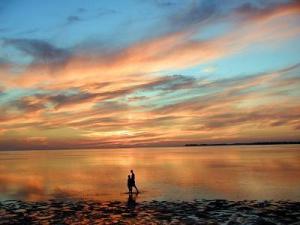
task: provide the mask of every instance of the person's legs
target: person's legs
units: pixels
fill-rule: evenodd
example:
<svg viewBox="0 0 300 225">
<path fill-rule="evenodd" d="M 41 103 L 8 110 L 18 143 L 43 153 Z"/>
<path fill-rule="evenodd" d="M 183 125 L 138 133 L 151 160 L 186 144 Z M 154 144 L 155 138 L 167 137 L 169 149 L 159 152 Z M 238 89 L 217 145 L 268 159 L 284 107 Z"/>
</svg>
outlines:
<svg viewBox="0 0 300 225">
<path fill-rule="evenodd" d="M 133 187 L 136 189 L 137 193 L 139 193 L 139 191 L 135 184 L 134 185 Z"/>
<path fill-rule="evenodd" d="M 132 193 L 132 186 L 130 185 L 128 185 L 128 192 L 129 194 Z"/>
</svg>

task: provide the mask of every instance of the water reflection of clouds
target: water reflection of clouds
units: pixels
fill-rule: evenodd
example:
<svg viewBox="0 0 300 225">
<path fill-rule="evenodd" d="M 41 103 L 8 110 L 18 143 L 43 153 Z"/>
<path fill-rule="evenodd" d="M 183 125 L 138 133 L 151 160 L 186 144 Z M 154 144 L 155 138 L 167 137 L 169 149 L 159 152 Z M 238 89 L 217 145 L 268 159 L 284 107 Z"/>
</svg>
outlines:
<svg viewBox="0 0 300 225">
<path fill-rule="evenodd" d="M 296 190 L 300 188 L 300 181 L 295 178 L 300 177 L 300 158 L 297 150 L 279 154 L 269 151 L 268 154 L 260 153 L 260 149 L 250 151 L 238 150 L 223 150 L 217 149 L 201 150 L 184 148 L 178 150 L 160 149 L 153 151 L 146 149 L 111 151 L 103 151 L 87 150 L 81 153 L 63 152 L 56 151 L 49 153 L 34 152 L 20 153 L 28 155 L 20 160 L 18 156 L 13 160 L 11 154 L 8 161 L 4 153 L 0 154 L 1 165 L 0 170 L 0 181 L 1 199 L 13 198 L 33 201 L 42 200 L 53 197 L 60 198 L 90 198 L 102 200 L 108 200 L 113 199 L 124 200 L 123 194 L 126 190 L 126 177 L 130 169 L 136 169 L 138 187 L 144 191 L 142 199 L 161 198 L 175 199 L 180 198 L 211 198 L 216 197 L 221 198 L 300 198 Z"/>
</svg>

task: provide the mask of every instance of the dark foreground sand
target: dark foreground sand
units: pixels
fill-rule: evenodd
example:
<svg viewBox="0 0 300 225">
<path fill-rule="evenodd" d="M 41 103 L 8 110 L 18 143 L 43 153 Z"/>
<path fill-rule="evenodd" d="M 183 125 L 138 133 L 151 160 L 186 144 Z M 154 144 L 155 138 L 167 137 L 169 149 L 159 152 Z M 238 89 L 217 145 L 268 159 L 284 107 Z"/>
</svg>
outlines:
<svg viewBox="0 0 300 225">
<path fill-rule="evenodd" d="M 300 202 L 278 201 L 237 201 L 215 200 L 196 200 L 188 202 L 176 202 L 154 201 L 135 203 L 132 199 L 128 202 L 120 202 L 116 201 L 108 202 L 84 201 L 70 201 L 50 200 L 45 202 L 36 202 L 6 201 L 0 202 L 0 224 L 98 224 L 211 224 L 223 224 L 232 225 L 245 224 L 250 225 L 294 224 L 300 225 Z"/>
</svg>

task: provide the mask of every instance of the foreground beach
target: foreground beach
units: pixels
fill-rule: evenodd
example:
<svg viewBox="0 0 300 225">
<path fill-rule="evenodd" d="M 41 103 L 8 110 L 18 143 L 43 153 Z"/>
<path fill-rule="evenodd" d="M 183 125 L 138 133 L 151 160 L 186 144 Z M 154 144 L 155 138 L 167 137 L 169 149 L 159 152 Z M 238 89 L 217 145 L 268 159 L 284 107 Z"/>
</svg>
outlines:
<svg viewBox="0 0 300 225">
<path fill-rule="evenodd" d="M 128 202 L 112 201 L 108 202 L 86 201 L 81 200 L 75 201 L 50 200 L 43 202 L 27 202 L 12 200 L 0 202 L 0 224 L 211 224 L 225 224 L 230 225 L 237 224 L 262 224 L 266 225 L 279 224 L 300 224 L 300 202 L 280 201 L 238 201 L 216 200 L 196 200 L 187 202 L 179 201 L 175 202 L 159 201 L 152 201 L 136 203 L 131 197 Z"/>
</svg>

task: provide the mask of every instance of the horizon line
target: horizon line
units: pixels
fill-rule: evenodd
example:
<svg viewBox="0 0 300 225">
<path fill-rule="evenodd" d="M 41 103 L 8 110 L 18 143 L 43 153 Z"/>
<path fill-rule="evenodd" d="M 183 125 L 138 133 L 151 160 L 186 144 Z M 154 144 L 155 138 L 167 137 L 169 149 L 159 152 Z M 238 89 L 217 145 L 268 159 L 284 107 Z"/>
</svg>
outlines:
<svg viewBox="0 0 300 225">
<path fill-rule="evenodd" d="M 91 146 L 83 147 L 76 147 L 54 148 L 31 148 L 33 149 L 25 148 L 20 148 L 8 149 L 6 150 L 0 149 L 0 152 L 11 151 L 34 151 L 55 150 L 80 150 L 87 149 L 91 150 L 104 149 L 121 149 L 127 148 L 125 149 L 132 148 L 156 148 L 185 147 L 203 147 L 224 146 L 229 146 L 250 145 L 289 145 L 300 144 L 300 140 L 298 141 L 274 141 L 252 142 L 245 142 L 213 143 L 188 143 L 181 145 L 156 145 L 150 146 L 152 145 L 138 146 L 113 146 L 89 147 Z"/>
</svg>

